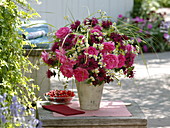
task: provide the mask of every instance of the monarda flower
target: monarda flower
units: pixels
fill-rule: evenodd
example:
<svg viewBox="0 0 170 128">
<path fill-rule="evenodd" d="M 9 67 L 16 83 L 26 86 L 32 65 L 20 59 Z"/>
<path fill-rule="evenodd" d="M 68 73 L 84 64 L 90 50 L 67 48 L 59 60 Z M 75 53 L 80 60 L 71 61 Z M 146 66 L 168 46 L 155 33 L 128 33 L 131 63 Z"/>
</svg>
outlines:
<svg viewBox="0 0 170 128">
<path fill-rule="evenodd" d="M 94 29 L 90 31 L 90 35 L 91 41 L 92 43 L 101 44 L 103 41 L 104 40 L 102 32 L 97 29 Z"/>
<path fill-rule="evenodd" d="M 127 67 L 131 67 L 133 65 L 135 57 L 136 57 L 136 54 L 134 54 L 129 52 L 125 54 L 125 55 L 126 60 L 125 63 Z"/>
<path fill-rule="evenodd" d="M 92 27 L 96 26 L 99 22 L 97 21 L 99 20 L 93 17 L 92 19 L 86 18 L 84 21 L 84 25 L 91 25 Z"/>
<path fill-rule="evenodd" d="M 69 34 L 67 38 L 64 40 L 62 41 L 64 41 L 63 44 L 63 49 L 67 50 L 72 48 L 76 43 L 76 39 L 74 38 L 77 37 L 73 34 Z"/>
<path fill-rule="evenodd" d="M 78 19 L 77 21 L 76 21 L 72 24 L 70 26 L 72 30 L 77 30 L 78 26 L 79 28 L 80 22 Z"/>
<path fill-rule="evenodd" d="M 56 49 L 59 49 L 59 47 L 61 44 L 61 42 L 55 42 L 52 47 L 51 50 L 51 51 L 55 52 Z"/>
<path fill-rule="evenodd" d="M 112 22 L 108 20 L 104 21 L 102 21 L 102 27 L 107 29 L 108 27 L 109 29 L 112 24 Z"/>
</svg>

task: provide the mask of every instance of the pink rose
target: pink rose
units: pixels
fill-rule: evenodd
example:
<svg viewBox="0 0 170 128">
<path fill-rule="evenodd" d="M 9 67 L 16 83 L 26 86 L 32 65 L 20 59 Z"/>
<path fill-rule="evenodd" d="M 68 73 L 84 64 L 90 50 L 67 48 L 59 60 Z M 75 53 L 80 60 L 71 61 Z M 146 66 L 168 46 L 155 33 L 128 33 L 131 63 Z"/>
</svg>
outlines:
<svg viewBox="0 0 170 128">
<path fill-rule="evenodd" d="M 108 69 L 112 69 L 116 67 L 117 67 L 118 63 L 118 57 L 116 55 L 110 54 L 109 55 L 105 55 L 104 54 L 103 59 L 104 57 L 103 62 L 106 63 L 106 68 Z"/>
<path fill-rule="evenodd" d="M 58 38 L 62 39 L 62 38 L 66 37 L 66 34 L 67 36 L 70 32 L 70 28 L 66 27 L 63 27 L 59 29 L 55 34 L 57 37 Z"/>
<path fill-rule="evenodd" d="M 60 70 L 64 76 L 68 77 L 69 78 L 73 76 L 73 69 L 67 65 L 64 64 L 60 66 Z"/>
<path fill-rule="evenodd" d="M 125 60 L 126 60 L 124 55 L 120 54 L 119 56 L 118 54 L 118 62 L 119 60 L 118 64 L 118 68 L 120 68 L 125 65 Z"/>
<path fill-rule="evenodd" d="M 45 51 L 44 50 L 41 54 L 41 57 L 45 63 L 48 63 L 49 54 Z"/>
<path fill-rule="evenodd" d="M 65 63 L 67 59 L 67 56 L 64 55 L 63 51 L 61 51 L 57 49 L 55 50 L 57 51 L 55 51 L 57 59 L 61 62 L 59 63 Z"/>
<path fill-rule="evenodd" d="M 99 53 L 97 49 L 91 46 L 85 50 L 85 53 L 87 53 L 91 55 L 98 55 L 98 53 Z"/>
<path fill-rule="evenodd" d="M 102 52 L 104 52 L 104 53 L 113 51 L 115 48 L 114 42 L 108 41 L 110 42 L 105 42 L 103 43 L 104 47 L 104 50 L 103 48 Z"/>
<path fill-rule="evenodd" d="M 79 82 L 86 80 L 89 76 L 89 74 L 87 70 L 83 68 L 77 67 L 79 68 L 77 68 L 73 71 L 74 73 L 75 79 Z"/>
</svg>

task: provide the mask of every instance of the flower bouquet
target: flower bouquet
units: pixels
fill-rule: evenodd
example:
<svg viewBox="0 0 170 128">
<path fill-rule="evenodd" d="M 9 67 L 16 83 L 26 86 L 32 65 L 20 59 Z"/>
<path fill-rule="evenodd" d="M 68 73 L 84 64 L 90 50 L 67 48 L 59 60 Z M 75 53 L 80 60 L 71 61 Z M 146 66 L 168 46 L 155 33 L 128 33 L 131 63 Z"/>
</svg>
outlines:
<svg viewBox="0 0 170 128">
<path fill-rule="evenodd" d="M 95 86 L 100 85 L 104 82 L 104 83 L 108 83 L 116 79 L 117 81 L 119 75 L 131 78 L 134 76 L 134 68 L 133 64 L 135 58 L 138 53 L 138 46 L 134 45 L 134 41 L 123 33 L 120 33 L 115 23 L 110 20 L 105 19 L 100 17 L 99 19 L 93 17 L 84 19 L 82 23 L 78 20 L 66 27 L 62 27 L 55 32 L 54 43 L 52 47 L 50 52 L 43 51 L 41 56 L 44 62 L 51 68 L 57 68 L 65 77 L 69 78 L 74 77 L 78 82 L 85 81 Z M 56 75 L 56 72 L 49 69 L 47 72 L 48 79 L 49 78 Z"/>
<path fill-rule="evenodd" d="M 48 79 L 49 78 L 56 75 L 56 70 L 51 70 L 51 68 L 55 68 L 62 73 L 64 77 L 69 78 L 75 77 L 76 82 L 84 82 L 90 84 L 88 85 L 96 86 L 111 82 L 115 80 L 119 80 L 119 77 L 123 76 L 131 78 L 134 76 L 134 68 L 133 64 L 135 58 L 138 53 L 138 47 L 134 43 L 133 39 L 125 34 L 120 32 L 116 24 L 109 19 L 104 15 L 100 15 L 102 16 L 97 18 L 93 17 L 85 18 L 82 22 L 78 20 L 73 22 L 65 27 L 59 28 L 55 33 L 54 38 L 54 42 L 50 52 L 43 51 L 41 56 L 43 60 L 50 68 L 47 72 Z"/>
</svg>

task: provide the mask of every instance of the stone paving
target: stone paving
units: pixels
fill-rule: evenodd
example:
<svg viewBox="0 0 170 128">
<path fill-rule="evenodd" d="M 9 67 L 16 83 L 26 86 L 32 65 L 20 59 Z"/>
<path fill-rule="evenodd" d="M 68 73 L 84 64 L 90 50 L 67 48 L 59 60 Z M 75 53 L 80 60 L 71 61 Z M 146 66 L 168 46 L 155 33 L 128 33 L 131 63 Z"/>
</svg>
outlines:
<svg viewBox="0 0 170 128">
<path fill-rule="evenodd" d="M 148 128 L 170 128 L 170 52 L 164 52 L 162 53 L 145 53 L 143 59 L 142 55 L 139 55 L 136 60 L 135 63 L 136 74 L 134 79 L 121 79 L 122 85 L 121 87 L 114 84 L 113 82 L 111 85 L 107 85 L 104 87 L 102 100 L 114 100 L 133 101 L 137 102 L 148 119 Z M 51 89 L 57 88 L 59 89 L 63 89 L 61 82 L 63 80 L 62 78 L 59 82 L 57 78 L 52 78 L 51 81 Z M 75 84 L 74 86 L 70 80 L 70 84 L 69 88 L 73 88 L 76 94 Z M 77 96 L 76 96 L 74 100 L 77 100 Z M 144 64 L 145 61 L 147 65 Z"/>
</svg>

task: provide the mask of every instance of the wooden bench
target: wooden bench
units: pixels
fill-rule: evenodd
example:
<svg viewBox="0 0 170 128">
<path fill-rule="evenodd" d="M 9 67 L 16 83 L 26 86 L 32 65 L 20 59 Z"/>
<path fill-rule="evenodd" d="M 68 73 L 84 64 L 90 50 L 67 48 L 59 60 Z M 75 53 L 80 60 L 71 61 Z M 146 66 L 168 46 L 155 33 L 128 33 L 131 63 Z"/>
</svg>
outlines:
<svg viewBox="0 0 170 128">
<path fill-rule="evenodd" d="M 127 117 L 96 117 L 88 116 L 74 117 L 70 116 L 58 117 L 54 117 L 52 113 L 53 112 L 48 111 L 43 109 L 41 105 L 42 104 L 47 101 L 38 101 L 37 104 L 37 117 L 41 122 L 42 120 L 43 126 L 45 128 L 91 128 L 89 127 L 94 128 L 147 128 L 147 120 L 140 108 L 135 102 L 131 102 L 131 106 L 127 106 L 127 108 L 132 115 L 133 116 Z"/>
</svg>

